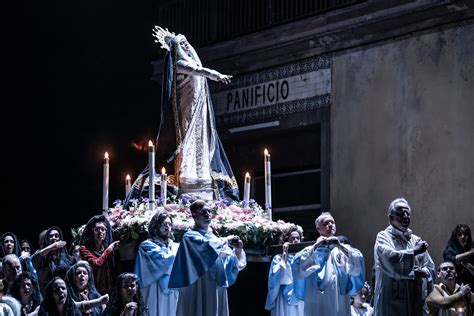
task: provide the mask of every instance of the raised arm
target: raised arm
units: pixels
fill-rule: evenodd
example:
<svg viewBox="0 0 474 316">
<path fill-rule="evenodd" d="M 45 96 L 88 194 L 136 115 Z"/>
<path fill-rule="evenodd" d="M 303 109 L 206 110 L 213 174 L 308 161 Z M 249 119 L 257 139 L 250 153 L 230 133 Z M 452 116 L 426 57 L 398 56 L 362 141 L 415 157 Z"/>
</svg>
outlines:
<svg viewBox="0 0 474 316">
<path fill-rule="evenodd" d="M 102 307 L 109 302 L 109 296 L 110 295 L 106 294 L 104 295 L 99 297 L 95 299 L 82 301 L 76 302 L 74 300 L 75 305 L 78 307 L 81 312 L 101 306 Z"/>
<path fill-rule="evenodd" d="M 214 81 L 218 81 L 227 84 L 231 82 L 232 75 L 225 75 L 215 70 L 199 66 L 195 64 L 189 62 L 185 60 L 179 60 L 177 63 L 177 72 L 181 74 L 201 76 L 205 77 Z"/>
<path fill-rule="evenodd" d="M 474 248 L 472 248 L 472 249 L 463 253 L 457 254 L 455 257 L 456 262 L 459 263 L 469 258 L 474 255 Z"/>
<path fill-rule="evenodd" d="M 96 257 L 91 251 L 84 246 L 81 246 L 79 251 L 82 259 L 87 261 L 92 267 L 100 267 L 104 265 L 108 258 L 113 252 L 113 251 L 117 249 L 119 245 L 119 241 L 114 241 L 116 242 L 111 243 L 103 252 L 100 257 Z"/>
</svg>

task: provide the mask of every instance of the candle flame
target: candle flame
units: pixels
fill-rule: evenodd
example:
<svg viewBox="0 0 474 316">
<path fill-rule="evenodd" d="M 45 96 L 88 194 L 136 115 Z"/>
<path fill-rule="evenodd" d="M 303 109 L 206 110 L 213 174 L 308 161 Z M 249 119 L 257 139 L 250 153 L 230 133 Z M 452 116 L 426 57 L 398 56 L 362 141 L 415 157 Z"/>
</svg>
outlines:
<svg viewBox="0 0 474 316">
<path fill-rule="evenodd" d="M 265 147 L 264 154 L 264 155 L 268 155 L 269 154 L 267 149 Z"/>
<path fill-rule="evenodd" d="M 130 181 L 131 179 L 130 175 L 128 173 L 126 176 L 126 180 Z"/>
<path fill-rule="evenodd" d="M 245 176 L 246 178 L 250 178 L 250 176 L 249 172 L 246 172 Z"/>
<path fill-rule="evenodd" d="M 161 172 L 162 174 L 166 174 L 166 171 L 164 167 L 162 167 Z"/>
<path fill-rule="evenodd" d="M 110 158 L 109 157 L 109 156 L 108 152 L 105 152 L 104 157 L 106 159 Z"/>
<path fill-rule="evenodd" d="M 149 139 L 148 146 L 151 147 L 153 146 L 153 142 L 150 140 Z"/>
</svg>

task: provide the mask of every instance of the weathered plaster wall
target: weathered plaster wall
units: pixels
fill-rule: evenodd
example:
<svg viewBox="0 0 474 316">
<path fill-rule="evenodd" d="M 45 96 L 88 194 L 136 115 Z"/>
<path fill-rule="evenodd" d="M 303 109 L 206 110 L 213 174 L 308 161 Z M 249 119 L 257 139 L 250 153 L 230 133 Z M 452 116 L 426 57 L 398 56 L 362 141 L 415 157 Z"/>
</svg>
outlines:
<svg viewBox="0 0 474 316">
<path fill-rule="evenodd" d="M 412 227 L 414 232 L 429 242 L 429 252 L 437 265 L 442 259 L 442 252 L 453 227 L 459 223 L 466 223 L 474 228 L 474 27 L 473 21 L 436 29 L 394 40 L 339 53 L 333 55 L 331 126 L 331 207 L 338 226 L 338 233 L 347 235 L 355 246 L 361 249 L 365 255 L 368 275 L 373 264 L 373 246 L 377 232 L 384 229 L 388 225 L 387 210 L 389 202 L 396 197 L 405 197 L 412 206 Z"/>
</svg>

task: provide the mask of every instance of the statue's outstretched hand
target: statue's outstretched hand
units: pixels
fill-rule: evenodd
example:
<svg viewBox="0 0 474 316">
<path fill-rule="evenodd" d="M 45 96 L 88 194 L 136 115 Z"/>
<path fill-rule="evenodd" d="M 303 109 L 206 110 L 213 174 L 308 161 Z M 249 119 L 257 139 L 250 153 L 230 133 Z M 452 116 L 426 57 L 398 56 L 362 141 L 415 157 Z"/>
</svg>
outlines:
<svg viewBox="0 0 474 316">
<path fill-rule="evenodd" d="M 231 82 L 231 78 L 234 76 L 230 75 L 219 74 L 218 77 L 218 81 L 222 82 L 226 84 L 232 83 Z"/>
</svg>

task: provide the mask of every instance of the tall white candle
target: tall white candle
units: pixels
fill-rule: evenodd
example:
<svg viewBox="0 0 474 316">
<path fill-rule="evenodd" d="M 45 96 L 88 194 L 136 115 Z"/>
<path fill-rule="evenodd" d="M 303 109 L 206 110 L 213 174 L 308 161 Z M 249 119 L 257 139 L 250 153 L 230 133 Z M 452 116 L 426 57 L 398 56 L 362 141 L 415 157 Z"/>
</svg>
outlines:
<svg viewBox="0 0 474 316">
<path fill-rule="evenodd" d="M 148 147 L 149 168 L 149 209 L 154 211 L 155 207 L 155 179 L 154 181 L 155 173 L 155 147 L 151 140 L 150 140 L 148 144 L 149 148 Z"/>
<path fill-rule="evenodd" d="M 161 170 L 161 182 L 160 184 L 161 190 L 160 194 L 161 192 L 162 205 L 164 206 L 166 205 L 167 193 L 167 176 L 165 168 L 163 167 Z"/>
<path fill-rule="evenodd" d="M 131 188 L 131 178 L 129 174 L 127 174 L 125 180 L 125 196 L 127 196 Z"/>
<path fill-rule="evenodd" d="M 271 187 L 271 168 L 270 155 L 267 149 L 265 149 L 264 152 L 264 159 L 265 181 L 265 208 L 267 209 L 268 215 L 270 220 L 272 220 L 272 214 L 271 210 L 272 208 Z"/>
<path fill-rule="evenodd" d="M 104 211 L 108 210 L 109 200 L 109 156 L 107 152 L 106 151 L 104 155 L 103 174 L 103 193 L 102 208 Z"/>
<path fill-rule="evenodd" d="M 244 195 L 243 199 L 244 199 L 246 205 L 250 204 L 249 203 L 250 197 L 250 177 L 249 172 L 246 172 L 245 176 L 244 185 Z"/>
</svg>

